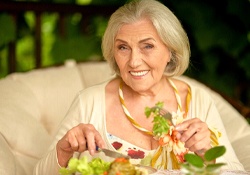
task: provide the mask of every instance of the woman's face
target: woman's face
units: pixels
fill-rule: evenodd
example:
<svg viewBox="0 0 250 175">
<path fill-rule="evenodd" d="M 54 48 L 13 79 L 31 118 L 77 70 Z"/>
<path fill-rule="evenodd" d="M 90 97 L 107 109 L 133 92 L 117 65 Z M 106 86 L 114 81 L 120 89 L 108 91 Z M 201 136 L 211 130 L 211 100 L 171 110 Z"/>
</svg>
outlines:
<svg viewBox="0 0 250 175">
<path fill-rule="evenodd" d="M 155 28 L 150 20 L 144 19 L 131 24 L 126 24 L 121 27 L 117 34 L 115 39 L 114 52 L 115 59 L 120 71 L 120 75 L 125 83 L 129 86 L 136 91 L 146 91 L 159 83 L 161 79 L 167 64 L 170 60 L 170 52 L 166 45 L 162 41 L 159 36 Z"/>
</svg>

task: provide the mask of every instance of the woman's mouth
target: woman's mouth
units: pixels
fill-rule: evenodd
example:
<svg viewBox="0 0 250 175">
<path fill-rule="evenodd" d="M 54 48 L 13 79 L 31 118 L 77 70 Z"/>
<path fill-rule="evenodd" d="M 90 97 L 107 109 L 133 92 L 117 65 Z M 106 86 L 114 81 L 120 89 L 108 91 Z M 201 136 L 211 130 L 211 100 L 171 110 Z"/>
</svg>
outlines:
<svg viewBox="0 0 250 175">
<path fill-rule="evenodd" d="M 142 76 L 146 75 L 149 71 L 130 71 L 130 74 L 134 76 Z"/>
</svg>

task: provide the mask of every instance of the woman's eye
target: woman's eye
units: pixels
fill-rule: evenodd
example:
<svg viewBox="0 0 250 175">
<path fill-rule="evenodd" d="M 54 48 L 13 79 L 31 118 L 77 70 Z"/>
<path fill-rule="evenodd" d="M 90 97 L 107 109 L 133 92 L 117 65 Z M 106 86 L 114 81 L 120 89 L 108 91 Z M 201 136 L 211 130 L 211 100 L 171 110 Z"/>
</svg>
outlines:
<svg viewBox="0 0 250 175">
<path fill-rule="evenodd" d="M 118 46 L 119 51 L 120 50 L 124 50 L 128 48 L 127 47 L 123 45 L 122 45 Z"/>
<path fill-rule="evenodd" d="M 147 49 L 152 49 L 154 46 L 150 44 L 147 44 L 147 46 L 146 44 L 144 48 Z"/>
</svg>

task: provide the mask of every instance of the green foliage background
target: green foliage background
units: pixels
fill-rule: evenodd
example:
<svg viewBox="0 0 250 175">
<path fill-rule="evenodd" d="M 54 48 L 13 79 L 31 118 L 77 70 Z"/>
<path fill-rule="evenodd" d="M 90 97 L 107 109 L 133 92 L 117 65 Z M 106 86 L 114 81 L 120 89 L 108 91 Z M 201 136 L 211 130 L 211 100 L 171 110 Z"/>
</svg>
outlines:
<svg viewBox="0 0 250 175">
<path fill-rule="evenodd" d="M 250 105 L 250 27 L 250 0 L 212 0 L 208 1 L 194 0 L 160 0 L 171 9 L 180 20 L 188 34 L 191 44 L 191 64 L 186 74 L 232 97 L 237 98 L 247 105 Z M 58 30 L 58 22 L 59 16 L 55 13 L 44 13 L 42 17 L 42 65 L 43 67 L 61 64 L 67 59 L 72 58 L 78 61 L 98 60 L 102 60 L 101 47 L 100 49 L 101 38 L 106 26 L 108 19 L 102 16 L 95 15 L 91 18 L 91 22 L 87 27 L 84 34 L 81 28 L 82 15 L 78 14 L 68 15 L 66 19 L 66 37 L 60 37 Z M 13 21 L 8 13 L 0 12 L 0 77 L 7 76 L 7 44 L 13 40 L 17 41 L 17 71 L 27 71 L 34 68 L 34 43 L 33 36 L 34 32 L 35 18 L 33 12 L 26 12 L 18 17 L 18 30 L 16 34 Z M 40 0 L 44 2 L 65 3 L 73 3 L 82 5 L 95 4 L 103 4 L 120 5 L 124 4 L 127 0 Z"/>
</svg>

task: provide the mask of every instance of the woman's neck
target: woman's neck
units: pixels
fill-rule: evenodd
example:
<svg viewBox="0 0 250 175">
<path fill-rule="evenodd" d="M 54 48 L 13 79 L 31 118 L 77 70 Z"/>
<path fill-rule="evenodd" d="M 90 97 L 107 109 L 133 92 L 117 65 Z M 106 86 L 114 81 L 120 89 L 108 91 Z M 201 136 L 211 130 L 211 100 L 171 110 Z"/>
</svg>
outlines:
<svg viewBox="0 0 250 175">
<path fill-rule="evenodd" d="M 171 105 L 173 107 L 177 106 L 173 104 L 176 104 L 175 98 L 175 94 L 173 88 L 168 81 L 166 77 L 163 77 L 160 81 L 159 83 L 144 91 L 135 91 L 129 86 L 122 82 L 122 89 L 121 87 L 123 94 L 126 104 L 134 104 L 142 106 L 153 106 L 158 102 L 164 102 L 164 104 L 174 103 Z"/>
</svg>

